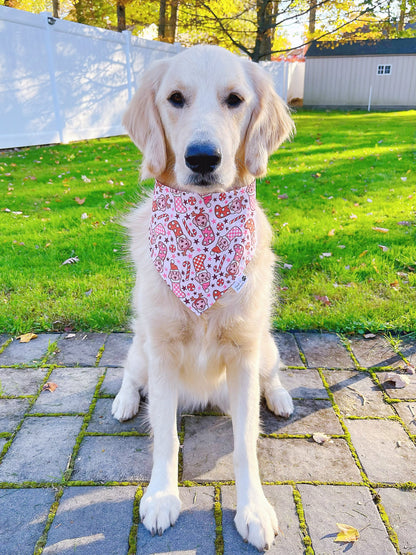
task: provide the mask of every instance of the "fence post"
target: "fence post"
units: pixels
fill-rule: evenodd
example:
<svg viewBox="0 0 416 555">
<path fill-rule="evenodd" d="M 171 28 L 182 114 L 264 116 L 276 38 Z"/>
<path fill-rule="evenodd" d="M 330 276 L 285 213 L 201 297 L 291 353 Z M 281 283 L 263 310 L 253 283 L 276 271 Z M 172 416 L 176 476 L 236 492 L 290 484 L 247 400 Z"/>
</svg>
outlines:
<svg viewBox="0 0 416 555">
<path fill-rule="evenodd" d="M 47 12 L 43 12 L 45 25 L 45 41 L 47 53 L 48 67 L 49 72 L 53 104 L 53 109 L 55 117 L 56 125 L 59 136 L 59 143 L 64 143 L 63 137 L 64 123 L 63 121 L 59 104 L 59 99 L 56 80 L 56 72 L 53 47 L 51 35 L 52 31 L 51 27 L 55 24 L 55 19 Z"/>
<path fill-rule="evenodd" d="M 371 108 L 372 92 L 372 85 L 370 85 L 369 93 L 368 106 L 368 112 L 370 112 Z"/>
<path fill-rule="evenodd" d="M 124 37 L 126 64 L 127 84 L 128 92 L 128 101 L 130 102 L 133 94 L 132 79 L 131 56 L 131 31 L 126 30 L 121 32 Z"/>
</svg>

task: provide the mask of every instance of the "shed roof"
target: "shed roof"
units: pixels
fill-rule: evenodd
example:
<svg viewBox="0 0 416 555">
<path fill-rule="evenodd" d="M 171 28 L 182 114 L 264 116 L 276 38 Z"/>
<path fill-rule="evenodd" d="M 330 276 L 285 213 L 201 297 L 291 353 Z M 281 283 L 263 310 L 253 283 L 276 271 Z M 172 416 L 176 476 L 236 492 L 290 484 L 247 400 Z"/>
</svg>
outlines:
<svg viewBox="0 0 416 555">
<path fill-rule="evenodd" d="M 350 43 L 339 44 L 334 47 L 335 42 L 313 42 L 306 53 L 306 57 L 324 57 L 347 56 L 391 55 L 410 54 L 416 54 L 416 38 L 403 38 L 401 39 L 385 39 L 377 41 L 369 40 Z"/>
</svg>

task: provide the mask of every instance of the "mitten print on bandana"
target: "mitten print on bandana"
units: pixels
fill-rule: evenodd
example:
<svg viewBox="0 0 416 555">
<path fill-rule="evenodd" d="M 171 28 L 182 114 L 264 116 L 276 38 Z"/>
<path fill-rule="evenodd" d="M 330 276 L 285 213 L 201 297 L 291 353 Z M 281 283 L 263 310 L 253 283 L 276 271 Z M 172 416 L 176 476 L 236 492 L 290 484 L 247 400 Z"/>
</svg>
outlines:
<svg viewBox="0 0 416 555">
<path fill-rule="evenodd" d="M 201 314 L 216 302 L 244 274 L 245 268 L 254 255 L 256 244 L 255 215 L 255 182 L 248 186 L 226 192 L 203 195 L 179 191 L 163 185 L 156 181 L 152 205 L 152 218 L 149 229 L 149 242 L 150 254 L 156 269 L 178 299 L 197 315 Z"/>
</svg>

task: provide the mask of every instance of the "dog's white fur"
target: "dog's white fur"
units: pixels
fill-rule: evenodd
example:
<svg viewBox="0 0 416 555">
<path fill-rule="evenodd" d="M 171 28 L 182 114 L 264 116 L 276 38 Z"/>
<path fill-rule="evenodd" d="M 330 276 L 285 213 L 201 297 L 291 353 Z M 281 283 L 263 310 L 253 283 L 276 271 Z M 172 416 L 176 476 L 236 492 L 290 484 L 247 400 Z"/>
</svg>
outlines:
<svg viewBox="0 0 416 555">
<path fill-rule="evenodd" d="M 176 413 L 178 404 L 193 408 L 211 403 L 232 414 L 234 439 L 234 460 L 237 495 L 236 527 L 244 539 L 260 549 L 269 547 L 278 531 L 275 512 L 264 496 L 259 475 L 256 447 L 259 430 L 259 394 L 264 394 L 268 407 L 278 415 L 288 417 L 293 411 L 293 402 L 278 378 L 279 355 L 269 330 L 274 258 L 270 248 L 272 231 L 260 206 L 256 208 L 257 244 L 255 256 L 246 268 L 247 281 L 240 293 L 230 290 L 202 315 L 196 316 L 171 292 L 154 267 L 149 254 L 148 235 L 152 199 L 147 199 L 131 213 L 128 222 L 131 239 L 131 250 L 137 273 L 133 304 L 136 314 L 134 325 L 135 336 L 126 361 L 122 386 L 113 404 L 113 415 L 120 420 L 129 419 L 138 412 L 140 400 L 139 390 L 148 395 L 150 421 L 154 435 L 153 468 L 150 483 L 140 505 L 142 522 L 153 533 L 161 533 L 176 521 L 180 510 L 177 479 L 179 445 L 176 426 Z M 146 73 L 122 121 L 133 140 L 143 153 L 142 175 L 157 177 L 163 184 L 182 190 L 204 193 L 228 190 L 246 185 L 266 172 L 268 157 L 291 133 L 293 125 L 286 106 L 275 93 L 269 75 L 256 64 L 240 58 L 218 47 L 199 46 L 187 50 L 171 59 L 155 63 Z M 221 150 L 222 158 L 209 183 L 202 186 L 195 174 L 186 165 L 184 157 L 187 146 L 198 141 L 214 144 Z M 168 100 L 173 92 L 181 92 L 185 101 L 182 107 L 174 106 Z M 227 100 L 232 92 L 243 100 L 239 106 L 229 106 Z"/>
</svg>

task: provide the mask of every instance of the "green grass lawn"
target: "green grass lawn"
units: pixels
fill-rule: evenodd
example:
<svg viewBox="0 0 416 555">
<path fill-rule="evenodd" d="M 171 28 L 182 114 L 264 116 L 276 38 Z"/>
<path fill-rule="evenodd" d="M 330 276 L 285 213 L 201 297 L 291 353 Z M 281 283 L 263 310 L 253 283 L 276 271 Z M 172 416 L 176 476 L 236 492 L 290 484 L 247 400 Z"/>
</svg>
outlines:
<svg viewBox="0 0 416 555">
<path fill-rule="evenodd" d="M 342 113 L 302 112 L 294 115 L 297 127 L 296 138 L 271 158 L 268 177 L 258 183 L 258 196 L 276 231 L 275 249 L 280 258 L 280 304 L 276 311 L 274 323 L 277 329 L 318 329 L 348 332 L 416 330 L 416 111 L 392 113 Z M 138 197 L 139 153 L 127 137 L 0 152 L 0 332 L 18 332 L 73 329 L 82 330 L 127 330 L 129 325 L 129 301 L 134 278 L 124 255 L 125 238 L 119 222 Z M 72 264 L 61 264 L 72 256 L 80 260 Z"/>
</svg>

